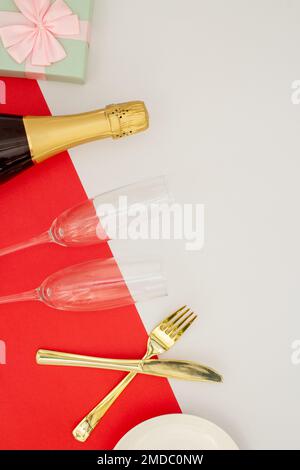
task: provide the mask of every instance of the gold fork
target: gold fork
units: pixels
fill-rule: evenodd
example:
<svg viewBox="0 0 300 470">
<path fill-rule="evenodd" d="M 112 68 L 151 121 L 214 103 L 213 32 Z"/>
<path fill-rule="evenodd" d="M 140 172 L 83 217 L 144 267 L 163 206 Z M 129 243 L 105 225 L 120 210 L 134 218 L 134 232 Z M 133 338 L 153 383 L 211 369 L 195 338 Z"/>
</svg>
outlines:
<svg viewBox="0 0 300 470">
<path fill-rule="evenodd" d="M 163 320 L 149 335 L 147 346 L 147 352 L 141 360 L 141 362 L 168 351 L 183 334 L 192 324 L 198 316 L 186 306 L 184 306 Z M 130 372 L 96 407 L 88 413 L 72 432 L 75 439 L 81 442 L 85 442 L 108 410 L 137 374 L 136 372 Z"/>
</svg>

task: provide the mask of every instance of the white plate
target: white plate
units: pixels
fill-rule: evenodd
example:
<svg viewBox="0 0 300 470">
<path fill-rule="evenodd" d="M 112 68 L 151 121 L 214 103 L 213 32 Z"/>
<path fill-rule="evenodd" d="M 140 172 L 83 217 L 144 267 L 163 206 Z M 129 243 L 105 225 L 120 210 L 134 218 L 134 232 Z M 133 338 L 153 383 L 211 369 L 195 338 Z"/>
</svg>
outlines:
<svg viewBox="0 0 300 470">
<path fill-rule="evenodd" d="M 238 447 L 228 434 L 220 428 L 211 422 L 199 417 L 183 414 L 170 414 L 157 417 L 146 421 L 138 425 L 129 431 L 116 445 L 115 450 L 213 450 L 238 450 Z"/>
</svg>

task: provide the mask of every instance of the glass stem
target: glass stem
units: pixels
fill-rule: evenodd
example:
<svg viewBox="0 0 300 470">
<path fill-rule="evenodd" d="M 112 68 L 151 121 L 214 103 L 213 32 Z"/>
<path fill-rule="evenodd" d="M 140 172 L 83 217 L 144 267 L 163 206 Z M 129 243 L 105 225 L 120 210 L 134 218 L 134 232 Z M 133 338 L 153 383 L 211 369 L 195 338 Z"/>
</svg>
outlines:
<svg viewBox="0 0 300 470">
<path fill-rule="evenodd" d="M 12 253 L 34 246 L 42 244 L 49 243 L 54 241 L 51 232 L 51 230 L 48 231 L 43 233 L 36 237 L 30 239 L 24 242 L 3 248 L 0 248 L 0 257 Z"/>
<path fill-rule="evenodd" d="M 39 289 L 34 289 L 29 291 L 17 294 L 14 294 L 0 297 L 0 304 L 5 304 L 10 303 L 27 301 L 40 300 L 40 296 Z"/>
</svg>

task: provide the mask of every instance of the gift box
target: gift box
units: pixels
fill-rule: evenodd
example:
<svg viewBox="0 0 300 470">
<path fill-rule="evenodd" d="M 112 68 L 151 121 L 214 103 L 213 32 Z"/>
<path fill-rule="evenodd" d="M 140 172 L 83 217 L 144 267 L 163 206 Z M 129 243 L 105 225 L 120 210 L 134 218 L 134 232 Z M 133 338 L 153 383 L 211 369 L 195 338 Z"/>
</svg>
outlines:
<svg viewBox="0 0 300 470">
<path fill-rule="evenodd" d="M 94 0 L 0 0 L 0 75 L 38 79 L 66 81 L 78 83 L 85 83 L 89 47 L 89 42 Z"/>
</svg>

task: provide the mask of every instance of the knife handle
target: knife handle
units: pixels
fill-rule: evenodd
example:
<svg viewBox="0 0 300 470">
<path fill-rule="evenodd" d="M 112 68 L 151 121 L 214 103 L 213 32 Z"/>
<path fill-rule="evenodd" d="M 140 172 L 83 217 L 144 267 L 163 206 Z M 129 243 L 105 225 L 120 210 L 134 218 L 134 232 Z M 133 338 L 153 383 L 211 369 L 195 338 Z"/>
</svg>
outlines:
<svg viewBox="0 0 300 470">
<path fill-rule="evenodd" d="M 133 372 L 142 372 L 140 360 L 127 360 L 104 358 L 74 354 L 56 351 L 39 349 L 37 352 L 36 357 L 36 362 L 41 365 L 71 366 L 80 367 L 97 368 Z"/>
</svg>

